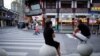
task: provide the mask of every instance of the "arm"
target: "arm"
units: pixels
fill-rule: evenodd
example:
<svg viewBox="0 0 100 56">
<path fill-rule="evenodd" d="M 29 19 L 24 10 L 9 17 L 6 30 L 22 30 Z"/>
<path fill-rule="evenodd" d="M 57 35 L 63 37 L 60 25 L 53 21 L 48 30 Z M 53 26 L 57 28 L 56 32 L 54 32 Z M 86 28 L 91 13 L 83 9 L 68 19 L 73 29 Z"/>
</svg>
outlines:
<svg viewBox="0 0 100 56">
<path fill-rule="evenodd" d="M 78 29 L 80 28 L 76 27 L 73 32 L 76 33 L 80 30 Z"/>
<path fill-rule="evenodd" d="M 53 32 L 52 37 L 55 38 L 55 33 L 54 34 Z"/>
<path fill-rule="evenodd" d="M 55 34 L 53 29 L 51 29 L 52 37 L 55 38 Z"/>
<path fill-rule="evenodd" d="M 73 35 L 74 37 L 76 33 L 80 31 L 79 30 L 77 26 L 76 28 L 73 32 Z"/>
</svg>

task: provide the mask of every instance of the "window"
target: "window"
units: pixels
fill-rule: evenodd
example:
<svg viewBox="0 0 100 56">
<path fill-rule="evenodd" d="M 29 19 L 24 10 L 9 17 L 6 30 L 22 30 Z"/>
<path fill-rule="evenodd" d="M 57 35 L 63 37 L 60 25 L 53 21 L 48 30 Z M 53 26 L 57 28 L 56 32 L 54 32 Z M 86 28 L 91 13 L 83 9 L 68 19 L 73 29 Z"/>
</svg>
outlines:
<svg viewBox="0 0 100 56">
<path fill-rule="evenodd" d="M 0 10 L 0 16 L 2 16 L 2 12 Z"/>
<path fill-rule="evenodd" d="M 100 0 L 92 0 L 93 3 L 100 3 Z"/>
<path fill-rule="evenodd" d="M 3 0 L 0 0 L 0 6 L 3 6 Z"/>
<path fill-rule="evenodd" d="M 71 8 L 71 1 L 62 1 L 61 4 L 61 8 Z"/>
<path fill-rule="evenodd" d="M 55 18 L 55 15 L 48 15 L 47 18 Z"/>
<path fill-rule="evenodd" d="M 87 8 L 87 3 L 89 2 L 85 1 L 78 1 L 77 4 L 77 8 Z"/>
<path fill-rule="evenodd" d="M 52 1 L 48 2 L 50 1 L 46 2 L 46 8 L 49 9 L 55 9 L 56 7 L 56 2 Z"/>
<path fill-rule="evenodd" d="M 7 15 L 5 14 L 7 13 L 3 13 L 3 16 Z"/>
</svg>

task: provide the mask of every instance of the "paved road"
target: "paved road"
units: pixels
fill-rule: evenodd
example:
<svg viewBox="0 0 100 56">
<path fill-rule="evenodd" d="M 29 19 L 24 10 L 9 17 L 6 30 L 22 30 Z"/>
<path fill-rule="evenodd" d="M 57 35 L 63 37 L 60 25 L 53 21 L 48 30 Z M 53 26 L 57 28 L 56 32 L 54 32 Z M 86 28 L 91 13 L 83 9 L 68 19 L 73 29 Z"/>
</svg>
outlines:
<svg viewBox="0 0 100 56">
<path fill-rule="evenodd" d="M 39 49 L 44 43 L 44 41 L 42 37 L 39 37 L 43 35 L 41 33 L 39 36 L 33 35 L 33 33 L 28 32 L 16 29 L 17 28 L 10 28 L 8 29 L 4 29 L 0 30 L 2 31 L 0 34 L 0 48 L 2 48 L 6 50 L 8 55 L 9 56 L 26 56 L 28 53 L 33 52 L 35 54 L 37 54 Z"/>
<path fill-rule="evenodd" d="M 13 28 L 8 28 L 0 29 L 0 48 L 2 48 L 6 50 L 8 55 L 9 56 L 38 56 L 39 50 L 44 43 L 44 41 L 43 37 L 42 32 L 38 35 L 34 35 L 32 31 L 25 31 L 15 28 L 11 27 Z M 79 56 L 79 54 L 78 54 L 76 49 L 79 42 L 78 40 L 73 38 L 69 38 L 67 34 L 62 34 L 56 33 L 56 37 L 55 40 L 60 42 L 61 44 L 61 50 L 62 56 Z M 99 46 L 100 40 L 100 35 L 98 36 L 94 35 L 93 34 L 91 38 L 88 42 L 88 44 L 91 44 L 92 45 L 94 50 L 94 54 L 91 56 L 100 56 L 100 52 L 99 54 L 100 50 L 100 44 Z"/>
</svg>

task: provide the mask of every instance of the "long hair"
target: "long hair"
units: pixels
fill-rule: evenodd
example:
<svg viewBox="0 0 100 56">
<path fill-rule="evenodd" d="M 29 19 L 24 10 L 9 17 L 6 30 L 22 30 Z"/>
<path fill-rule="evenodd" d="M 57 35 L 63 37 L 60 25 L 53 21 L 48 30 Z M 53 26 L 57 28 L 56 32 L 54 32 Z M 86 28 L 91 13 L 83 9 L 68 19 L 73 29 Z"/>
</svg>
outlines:
<svg viewBox="0 0 100 56">
<path fill-rule="evenodd" d="M 52 21 L 47 21 L 45 24 L 45 28 L 50 28 L 51 24 L 52 26 Z"/>
</svg>

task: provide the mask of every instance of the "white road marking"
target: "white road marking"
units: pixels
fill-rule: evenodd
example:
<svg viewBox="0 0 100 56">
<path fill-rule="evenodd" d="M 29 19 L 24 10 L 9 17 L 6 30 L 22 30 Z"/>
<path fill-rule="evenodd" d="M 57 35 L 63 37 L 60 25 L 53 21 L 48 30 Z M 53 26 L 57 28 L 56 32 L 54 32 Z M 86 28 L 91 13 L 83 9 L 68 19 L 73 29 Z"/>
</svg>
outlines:
<svg viewBox="0 0 100 56">
<path fill-rule="evenodd" d="M 71 34 L 67 34 L 65 35 L 69 38 L 72 38 L 77 39 Z"/>
</svg>

